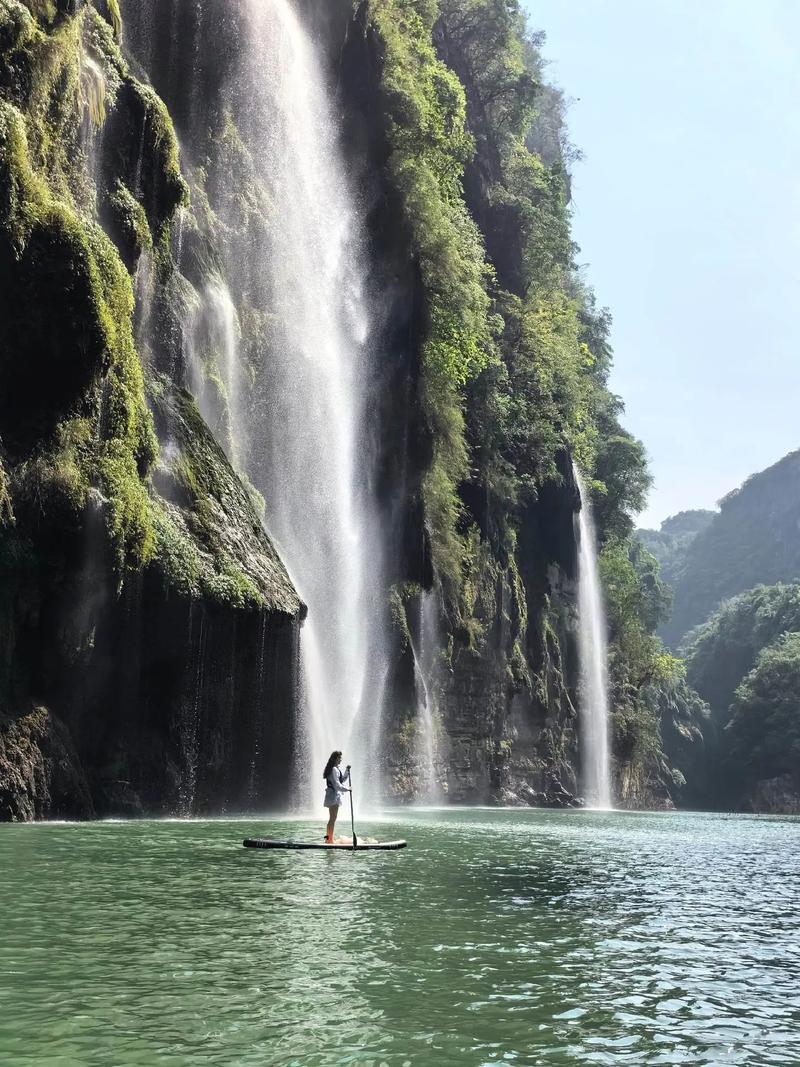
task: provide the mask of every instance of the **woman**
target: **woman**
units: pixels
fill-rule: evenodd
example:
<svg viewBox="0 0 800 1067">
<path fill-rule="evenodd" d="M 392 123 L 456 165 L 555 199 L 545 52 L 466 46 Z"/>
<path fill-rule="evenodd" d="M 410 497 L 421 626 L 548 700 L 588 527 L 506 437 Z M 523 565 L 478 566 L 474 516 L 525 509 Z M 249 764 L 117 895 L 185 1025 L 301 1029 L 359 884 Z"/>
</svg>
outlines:
<svg viewBox="0 0 800 1067">
<path fill-rule="evenodd" d="M 344 793 L 351 790 L 343 784 L 350 779 L 350 765 L 347 766 L 343 774 L 340 769 L 342 751 L 333 751 L 327 763 L 323 775 L 326 785 L 324 804 L 329 809 L 329 820 L 327 825 L 325 841 L 328 845 L 334 843 L 333 835 L 339 807 L 342 801 Z"/>
</svg>

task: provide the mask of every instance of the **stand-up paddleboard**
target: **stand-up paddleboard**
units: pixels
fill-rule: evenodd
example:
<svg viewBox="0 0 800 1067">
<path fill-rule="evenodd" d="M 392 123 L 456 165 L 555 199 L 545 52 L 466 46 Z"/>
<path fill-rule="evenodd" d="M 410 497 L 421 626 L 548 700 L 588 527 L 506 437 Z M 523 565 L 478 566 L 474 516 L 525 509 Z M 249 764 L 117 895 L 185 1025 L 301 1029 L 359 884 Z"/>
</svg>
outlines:
<svg viewBox="0 0 800 1067">
<path fill-rule="evenodd" d="M 345 842 L 337 842 L 330 844 L 322 842 L 308 842 L 288 840 L 278 840 L 255 838 L 250 838 L 242 841 L 245 848 L 272 849 L 285 849 L 304 850 L 309 849 L 362 851 L 371 850 L 397 850 L 407 847 L 407 842 L 403 840 L 387 842 L 358 842 L 355 846 L 351 843 Z"/>
</svg>

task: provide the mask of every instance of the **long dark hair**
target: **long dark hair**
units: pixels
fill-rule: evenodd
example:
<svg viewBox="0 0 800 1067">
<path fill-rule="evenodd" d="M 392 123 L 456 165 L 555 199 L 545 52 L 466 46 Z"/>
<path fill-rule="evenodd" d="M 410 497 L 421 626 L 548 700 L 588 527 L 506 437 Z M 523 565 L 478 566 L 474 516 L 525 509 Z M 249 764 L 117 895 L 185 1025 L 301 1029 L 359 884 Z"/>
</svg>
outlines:
<svg viewBox="0 0 800 1067">
<path fill-rule="evenodd" d="M 322 777 L 327 781 L 332 769 L 336 762 L 342 758 L 342 751 L 333 751 L 327 763 Z"/>
</svg>

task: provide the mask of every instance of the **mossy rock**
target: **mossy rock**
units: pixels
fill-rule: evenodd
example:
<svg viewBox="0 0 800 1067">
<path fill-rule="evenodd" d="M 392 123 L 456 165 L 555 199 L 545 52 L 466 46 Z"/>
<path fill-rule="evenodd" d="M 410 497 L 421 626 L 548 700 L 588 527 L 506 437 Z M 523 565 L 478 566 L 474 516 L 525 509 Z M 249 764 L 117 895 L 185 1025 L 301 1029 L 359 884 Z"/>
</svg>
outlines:
<svg viewBox="0 0 800 1067">
<path fill-rule="evenodd" d="M 106 173 L 116 175 L 143 207 L 151 230 L 157 241 L 177 208 L 188 201 L 188 187 L 180 172 L 177 145 L 171 120 L 164 104 L 152 89 L 130 78 L 123 83 L 108 117 L 103 136 L 104 169 Z"/>
<path fill-rule="evenodd" d="M 123 183 L 118 178 L 101 206 L 102 217 L 105 229 L 116 245 L 123 261 L 132 274 L 142 254 L 153 249 L 152 237 L 146 213 L 143 207 Z"/>
<path fill-rule="evenodd" d="M 6 236 L 0 234 L 0 380 L 5 383 L 0 395 L 0 425 L 7 447 L 17 453 L 29 452 L 36 440 L 50 435 L 61 417 L 78 406 L 97 375 L 108 368 L 110 357 L 104 325 L 97 265 L 92 252 L 91 241 L 83 226 L 67 213 L 54 209 L 33 226 L 22 253 L 17 257 Z"/>
<path fill-rule="evenodd" d="M 248 491 L 232 467 L 200 415 L 192 397 L 165 378 L 156 379 L 152 391 L 152 404 L 159 437 L 166 442 L 153 475 L 153 520 L 156 533 L 156 552 L 153 565 L 161 574 L 166 585 L 189 597 L 202 597 L 240 609 L 264 609 L 293 617 L 306 612 L 278 555 L 262 525 L 261 518 Z"/>
<path fill-rule="evenodd" d="M 36 28 L 34 20 L 28 8 L 17 0 L 0 0 L 0 52 L 5 58 L 12 50 L 22 48 L 35 32 Z"/>
</svg>

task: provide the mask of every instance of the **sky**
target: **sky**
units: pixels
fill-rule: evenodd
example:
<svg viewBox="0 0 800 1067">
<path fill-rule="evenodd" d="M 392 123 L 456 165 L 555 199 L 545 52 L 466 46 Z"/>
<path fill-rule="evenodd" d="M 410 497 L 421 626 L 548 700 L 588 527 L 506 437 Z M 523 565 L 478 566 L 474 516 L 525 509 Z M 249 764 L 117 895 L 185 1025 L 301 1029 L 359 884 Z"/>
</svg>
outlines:
<svg viewBox="0 0 800 1067">
<path fill-rule="evenodd" d="M 568 114 L 570 137 L 585 156 L 573 169 L 573 231 L 599 304 L 612 310 L 615 363 L 610 385 L 626 402 L 625 426 L 645 443 L 655 483 L 639 525 L 657 527 L 665 517 L 688 508 L 710 507 L 745 479 L 800 446 L 800 0 L 524 0 L 532 29 L 545 29 L 548 77 L 571 98 Z"/>
</svg>

